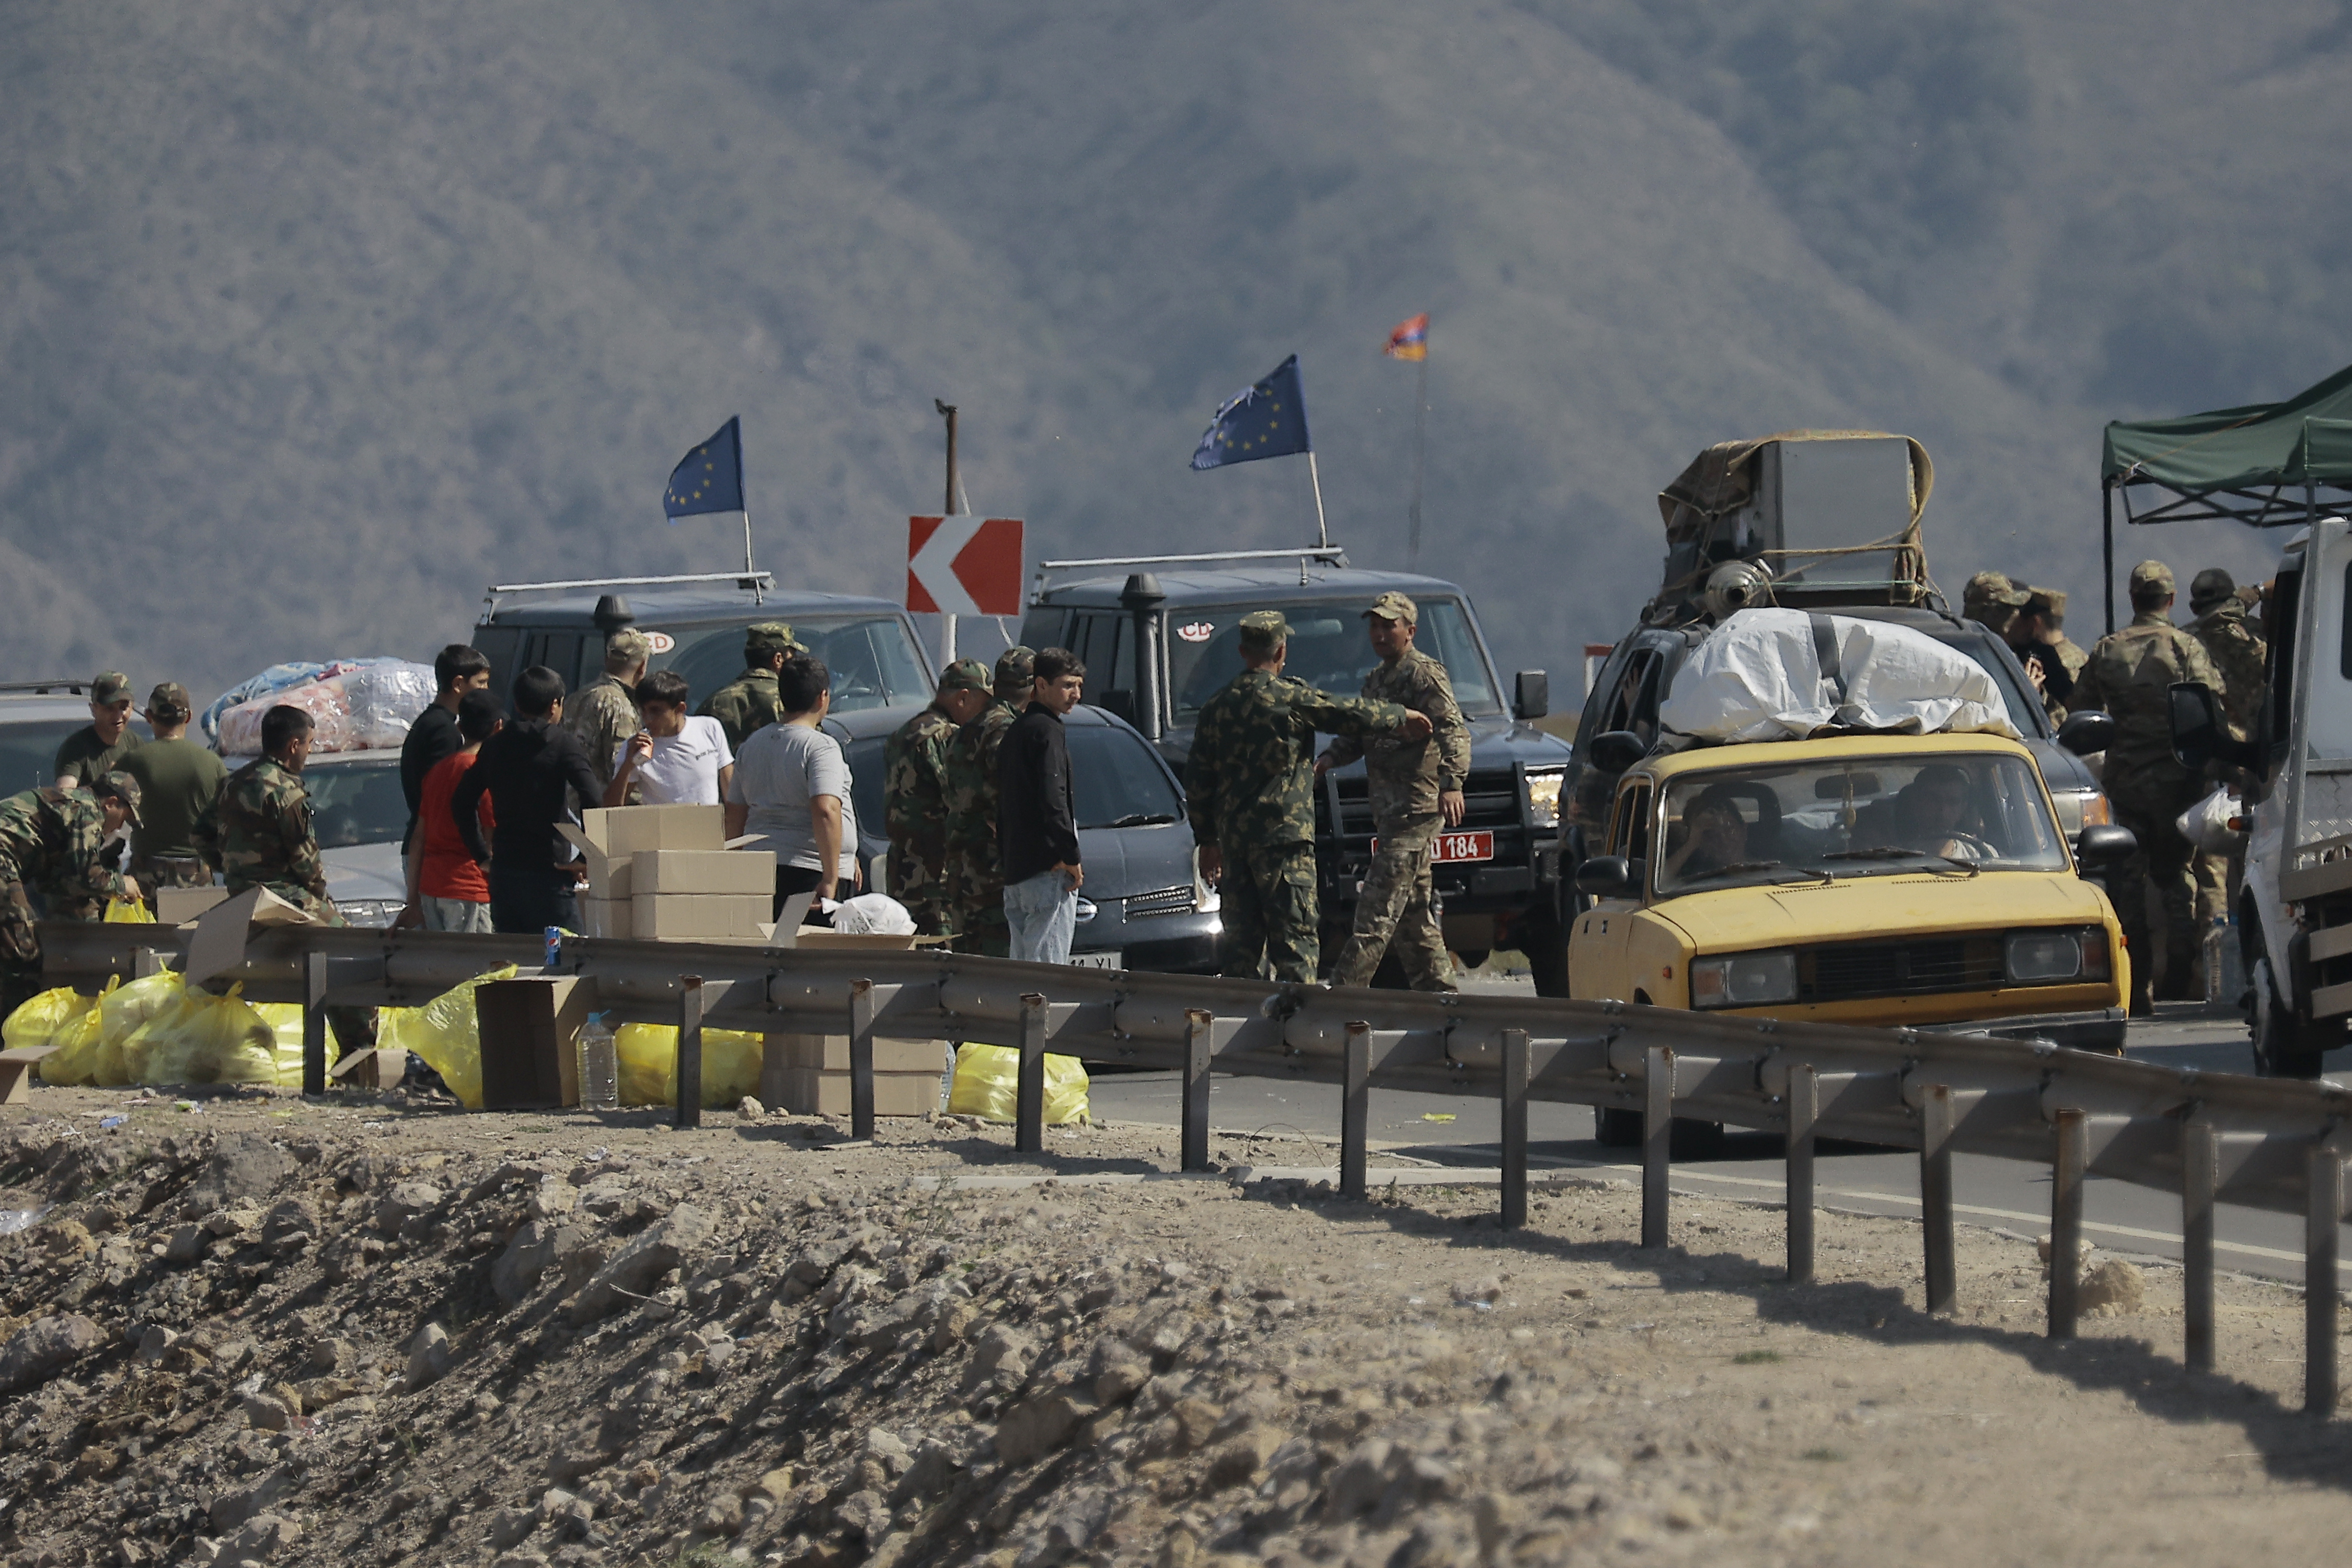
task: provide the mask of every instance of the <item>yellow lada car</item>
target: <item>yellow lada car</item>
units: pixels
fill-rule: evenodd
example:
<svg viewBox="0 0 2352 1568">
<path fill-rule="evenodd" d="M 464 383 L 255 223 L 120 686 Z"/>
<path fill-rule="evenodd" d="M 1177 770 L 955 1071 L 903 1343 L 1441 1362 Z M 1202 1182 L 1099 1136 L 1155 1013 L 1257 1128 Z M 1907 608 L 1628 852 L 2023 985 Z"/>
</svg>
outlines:
<svg viewBox="0 0 2352 1568">
<path fill-rule="evenodd" d="M 2121 1051 L 2130 977 L 2117 919 L 2103 890 L 2080 877 L 2032 754 L 2021 744 L 1989 734 L 1876 735 L 1701 747 L 1642 759 L 1624 772 L 1614 795 L 1601 853 L 1580 867 L 1577 886 L 1597 901 L 1573 920 L 1568 955 L 1571 995 L 1750 1016 L 1889 1026 L 1961 1027 L 2091 1049 Z M 2127 829 L 2086 827 L 2078 852 L 2095 864 L 2131 854 Z"/>
</svg>

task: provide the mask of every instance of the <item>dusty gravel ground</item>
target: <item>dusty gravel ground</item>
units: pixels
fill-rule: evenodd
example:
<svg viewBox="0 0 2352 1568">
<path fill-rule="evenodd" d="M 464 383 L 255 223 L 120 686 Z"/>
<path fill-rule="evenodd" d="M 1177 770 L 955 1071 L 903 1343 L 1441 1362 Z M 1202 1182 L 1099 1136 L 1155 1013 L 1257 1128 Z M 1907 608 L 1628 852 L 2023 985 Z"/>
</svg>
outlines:
<svg viewBox="0 0 2352 1568">
<path fill-rule="evenodd" d="M 1056 1130 L 1044 1160 L 1015 1158 L 1006 1130 L 905 1121 L 862 1147 L 821 1120 L 710 1113 L 701 1131 L 670 1131 L 653 1115 L 463 1115 L 430 1100 L 211 1097 L 194 1112 L 124 1091 L 38 1089 L 33 1107 L 0 1110 L 0 1208 L 44 1211 L 0 1246 L 0 1545 L 9 1563 L 1598 1563 L 2025 1564 L 2319 1561 L 2352 1530 L 2352 1427 L 2300 1415 L 2301 1297 L 2289 1288 L 2225 1278 L 2220 1372 L 2192 1378 L 2179 1366 L 2178 1273 L 2148 1266 L 2145 1300 L 2059 1346 L 2041 1339 L 2041 1269 L 2031 1240 L 1963 1228 L 1958 1313 L 1923 1315 L 1916 1224 L 1824 1214 L 1819 1284 L 1780 1281 L 1781 1216 L 1767 1206 L 1680 1199 L 1671 1249 L 1640 1250 L 1633 1192 L 1597 1181 L 1542 1190 L 1522 1234 L 1496 1228 L 1493 1188 L 1404 1187 L 1361 1204 L 1283 1183 L 1175 1178 L 1172 1131 Z M 1218 1140 L 1227 1162 L 1300 1164 L 1305 1151 Z"/>
</svg>

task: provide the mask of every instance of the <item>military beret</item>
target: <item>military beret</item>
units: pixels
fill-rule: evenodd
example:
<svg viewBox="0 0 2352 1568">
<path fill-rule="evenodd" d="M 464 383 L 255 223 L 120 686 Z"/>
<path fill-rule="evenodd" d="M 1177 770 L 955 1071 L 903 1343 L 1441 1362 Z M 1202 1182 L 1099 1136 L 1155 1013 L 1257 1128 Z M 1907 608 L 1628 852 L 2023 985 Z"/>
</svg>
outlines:
<svg viewBox="0 0 2352 1568">
<path fill-rule="evenodd" d="M 942 673 L 938 683 L 938 691 L 941 694 L 958 691 L 986 692 L 992 688 L 992 674 L 988 667 L 977 658 L 965 658 L 952 661 Z"/>
<path fill-rule="evenodd" d="M 2131 569 L 2128 579 L 2129 591 L 2135 597 L 2159 593 L 2169 595 L 2176 591 L 2175 579 L 2169 567 L 2162 562 L 2151 559 L 2143 561 Z"/>
<path fill-rule="evenodd" d="M 789 625 L 782 623 L 761 623 L 751 626 L 746 629 L 745 654 L 747 660 L 756 660 L 778 654 L 806 650 L 795 637 Z"/>
<path fill-rule="evenodd" d="M 102 799 L 110 796 L 119 799 L 126 808 L 130 823 L 134 826 L 142 826 L 140 816 L 141 786 L 129 773 L 118 769 L 108 773 L 91 786 L 92 793 Z"/>
<path fill-rule="evenodd" d="M 1011 700 L 1028 695 L 1034 687 L 1034 651 L 1024 646 L 1015 645 L 1000 656 L 994 667 L 993 690 L 996 696 Z"/>
<path fill-rule="evenodd" d="M 91 700 L 103 706 L 131 700 L 133 694 L 131 681 L 127 675 L 118 671 L 108 671 L 98 675 L 91 687 Z"/>
<path fill-rule="evenodd" d="M 1365 616 L 1402 621 L 1409 625 L 1417 625 L 1418 615 L 1417 606 L 1412 599 L 1401 592 L 1386 591 L 1378 595 L 1370 609 L 1364 613 Z"/>
<path fill-rule="evenodd" d="M 1240 618 L 1238 633 L 1239 640 L 1244 647 L 1268 649 L 1293 635 L 1293 629 L 1278 610 L 1265 610 L 1246 614 Z"/>
<path fill-rule="evenodd" d="M 2192 581 L 2189 598 L 2192 610 L 2200 616 L 2235 594 L 2236 585 L 2231 574 L 2222 568 L 2208 568 L 2199 573 Z"/>
</svg>

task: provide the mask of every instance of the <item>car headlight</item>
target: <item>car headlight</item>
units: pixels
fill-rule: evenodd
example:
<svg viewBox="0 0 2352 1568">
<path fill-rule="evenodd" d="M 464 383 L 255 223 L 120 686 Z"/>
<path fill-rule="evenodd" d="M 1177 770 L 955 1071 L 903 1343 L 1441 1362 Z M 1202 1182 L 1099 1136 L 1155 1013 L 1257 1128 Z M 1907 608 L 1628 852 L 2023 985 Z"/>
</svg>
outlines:
<svg viewBox="0 0 2352 1568">
<path fill-rule="evenodd" d="M 1688 966 L 1693 1007 L 1700 1009 L 1759 1005 L 1795 1000 L 1798 992 L 1796 954 L 1790 950 L 1696 959 Z"/>
<path fill-rule="evenodd" d="M 1559 821 L 1559 804 L 1564 777 L 1563 768 L 1530 773 L 1526 775 L 1530 824 L 1541 827 L 1557 827 Z"/>
<path fill-rule="evenodd" d="M 2084 930 L 2030 930 L 2009 933 L 2004 945 L 2004 967 L 2007 979 L 2013 984 L 2043 984 L 2079 980 L 2105 980 L 2110 972 L 2105 928 L 2091 928 Z"/>
<path fill-rule="evenodd" d="M 338 900 L 336 907 L 348 926 L 378 930 L 390 927 L 406 906 L 401 901 L 375 900 Z"/>
<path fill-rule="evenodd" d="M 2062 831 L 2070 839 L 2075 838 L 2085 826 L 2111 825 L 2113 820 L 2112 811 L 2106 797 L 2101 790 L 2094 787 L 2076 790 L 2053 791 L 2052 796 Z"/>
</svg>

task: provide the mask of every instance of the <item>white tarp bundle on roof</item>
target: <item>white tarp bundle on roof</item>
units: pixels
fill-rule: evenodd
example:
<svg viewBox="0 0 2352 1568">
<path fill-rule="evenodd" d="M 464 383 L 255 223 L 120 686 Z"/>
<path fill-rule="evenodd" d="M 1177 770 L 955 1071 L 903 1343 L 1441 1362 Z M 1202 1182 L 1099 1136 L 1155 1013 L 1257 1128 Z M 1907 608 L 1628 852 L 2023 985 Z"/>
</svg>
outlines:
<svg viewBox="0 0 2352 1568">
<path fill-rule="evenodd" d="M 1965 654 L 1913 627 L 1775 607 L 1737 612 L 1713 631 L 1680 668 L 1658 717 L 1665 730 L 1711 742 L 1748 742 L 1802 739 L 1828 728 L 1904 733 L 1980 731 L 2017 739 L 1999 689 L 1989 671 Z"/>
</svg>

